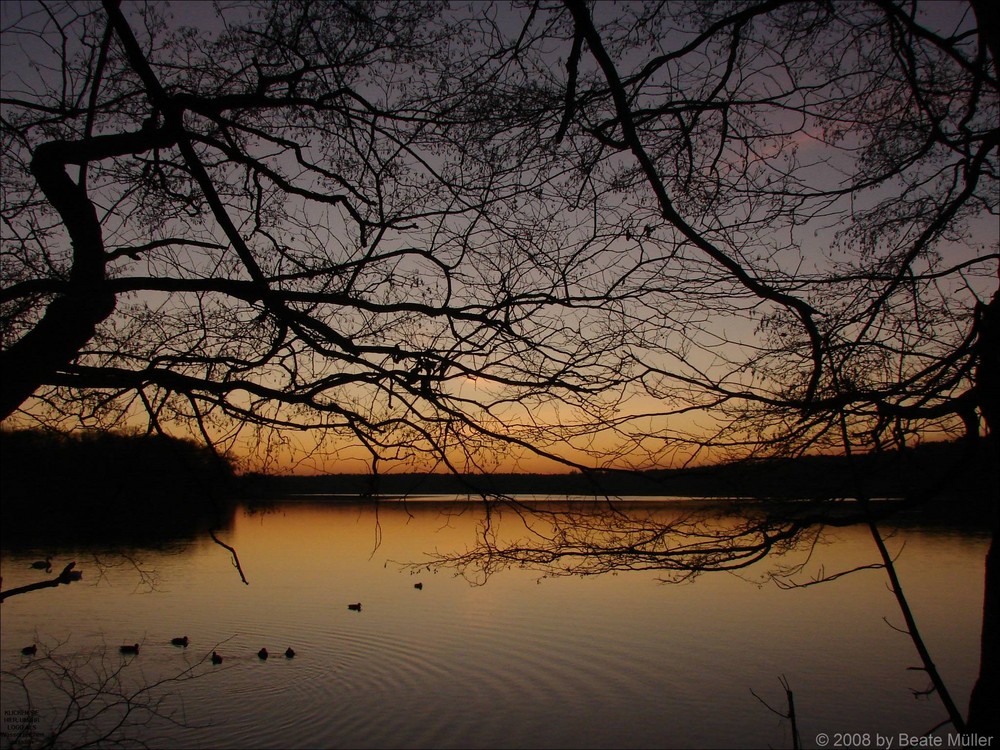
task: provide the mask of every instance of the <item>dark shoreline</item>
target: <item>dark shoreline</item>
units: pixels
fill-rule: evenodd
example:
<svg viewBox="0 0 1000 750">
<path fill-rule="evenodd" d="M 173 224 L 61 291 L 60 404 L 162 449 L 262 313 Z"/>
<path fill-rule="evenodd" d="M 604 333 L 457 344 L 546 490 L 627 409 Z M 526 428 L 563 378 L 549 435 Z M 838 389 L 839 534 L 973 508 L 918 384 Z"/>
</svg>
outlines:
<svg viewBox="0 0 1000 750">
<path fill-rule="evenodd" d="M 726 465 L 640 472 L 606 471 L 566 474 L 389 474 L 381 475 L 337 474 L 314 476 L 245 475 L 234 478 L 234 488 L 240 498 L 326 497 L 331 503 L 338 497 L 370 498 L 405 497 L 432 495 L 479 497 L 483 495 L 550 496 L 554 498 L 657 497 L 775 500 L 796 500 L 868 497 L 910 497 L 923 494 L 956 499 L 995 498 L 1000 461 L 988 453 L 987 440 L 971 444 L 962 442 L 928 443 L 912 449 L 851 457 L 818 456 L 738 462 Z"/>
<path fill-rule="evenodd" d="M 928 443 L 906 450 L 856 456 L 814 456 L 737 462 L 725 465 L 639 472 L 599 471 L 558 474 L 334 474 L 319 476 L 236 475 L 229 464 L 191 441 L 97 433 L 80 437 L 25 432 L 1 433 L 0 504 L 3 514 L 2 545 L 31 545 L 57 537 L 95 544 L 112 538 L 129 544 L 187 537 L 205 528 L 226 528 L 237 505 L 262 508 L 286 502 L 337 504 L 408 502 L 477 502 L 502 496 L 533 504 L 572 502 L 579 506 L 615 499 L 617 506 L 658 503 L 670 498 L 726 505 L 733 510 L 783 506 L 799 511 L 814 502 L 834 507 L 842 500 L 857 498 L 905 498 L 910 506 L 920 505 L 922 512 L 946 518 L 989 522 L 997 511 L 1000 459 L 991 453 L 990 440 Z"/>
</svg>

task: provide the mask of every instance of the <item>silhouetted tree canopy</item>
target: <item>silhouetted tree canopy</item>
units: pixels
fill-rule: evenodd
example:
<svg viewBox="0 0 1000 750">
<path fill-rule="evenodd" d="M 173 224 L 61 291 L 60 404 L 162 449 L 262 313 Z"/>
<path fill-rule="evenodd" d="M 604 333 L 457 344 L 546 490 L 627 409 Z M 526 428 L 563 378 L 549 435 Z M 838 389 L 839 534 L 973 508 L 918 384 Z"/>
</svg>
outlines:
<svg viewBox="0 0 1000 750">
<path fill-rule="evenodd" d="M 866 450 L 928 432 L 976 432 L 997 398 L 988 342 L 997 326 L 997 81 L 990 37 L 979 32 L 981 4 L 760 2 L 591 5 L 582 2 L 426 3 L 226 3 L 224 12 L 169 16 L 168 5 L 107 2 L 4 6 L 2 414 L 49 424 L 107 426 L 143 419 L 152 431 L 190 429 L 226 449 L 253 433 L 264 458 L 297 430 L 312 431 L 330 457 L 348 443 L 365 448 L 372 462 L 455 462 L 456 468 L 490 468 L 493 456 L 515 449 L 562 456 L 577 466 L 670 463 L 710 449 L 713 458 L 858 446 Z"/>
</svg>

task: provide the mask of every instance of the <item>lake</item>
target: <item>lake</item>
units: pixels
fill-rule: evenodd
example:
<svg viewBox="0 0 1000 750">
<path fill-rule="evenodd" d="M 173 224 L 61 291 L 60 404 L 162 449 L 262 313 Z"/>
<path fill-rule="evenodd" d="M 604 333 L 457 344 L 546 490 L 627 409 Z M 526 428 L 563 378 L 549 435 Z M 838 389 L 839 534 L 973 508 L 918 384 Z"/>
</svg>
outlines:
<svg viewBox="0 0 1000 750">
<path fill-rule="evenodd" d="M 3 748 L 26 727 L 38 740 L 62 720 L 65 747 L 117 726 L 125 746 L 144 744 L 152 748 L 727 748 L 792 747 L 791 724 L 764 705 L 786 711 L 783 677 L 792 689 L 803 747 L 816 747 L 818 733 L 866 733 L 888 737 L 922 734 L 946 718 L 937 696 L 913 695 L 929 686 L 909 638 L 895 629 L 903 623 L 883 570 L 865 569 L 817 586 L 783 589 L 767 581 L 766 573 L 788 560 L 805 564 L 796 581 L 879 562 L 867 528 L 826 529 L 819 544 L 783 560 L 768 559 L 736 574 L 712 572 L 682 584 L 661 583 L 655 570 L 585 577 L 542 577 L 537 570 L 515 567 L 472 582 L 448 569 L 403 567 L 473 547 L 485 509 L 476 503 L 327 503 L 283 502 L 262 510 L 239 507 L 217 536 L 237 551 L 247 585 L 226 550 L 203 532 L 150 547 L 101 552 L 70 548 L 3 551 L 3 590 L 51 577 L 72 559 L 85 574 L 81 582 L 10 597 L 2 604 Z M 902 582 L 932 656 L 963 713 L 978 669 L 986 532 L 951 524 L 912 522 L 887 537 Z M 94 685 L 134 696 L 129 705 L 114 699 L 97 720 L 87 720 L 105 698 L 88 692 Z M 74 677 L 79 714 L 67 713 L 67 677 Z M 29 563 L 52 554 L 53 573 L 31 569 Z M 119 654 L 121 644 L 140 644 L 135 656 Z M 34 642 L 39 651 L 26 657 L 20 649 Z M 220 665 L 208 661 L 214 650 L 224 658 Z M 186 634 L 187 648 L 169 642 Z M 665 515 L 681 506 L 663 502 Z"/>
</svg>

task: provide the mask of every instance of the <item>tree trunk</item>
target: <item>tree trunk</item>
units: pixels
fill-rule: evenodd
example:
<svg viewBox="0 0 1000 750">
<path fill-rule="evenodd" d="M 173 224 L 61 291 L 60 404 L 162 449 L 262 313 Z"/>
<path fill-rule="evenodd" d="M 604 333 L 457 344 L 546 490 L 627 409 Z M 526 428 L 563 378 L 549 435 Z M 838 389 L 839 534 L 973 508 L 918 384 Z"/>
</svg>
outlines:
<svg viewBox="0 0 1000 750">
<path fill-rule="evenodd" d="M 102 229 L 96 210 L 85 189 L 72 180 L 65 169 L 68 164 L 83 165 L 88 162 L 113 156 L 144 152 L 156 147 L 166 147 L 176 142 L 176 135 L 164 129 L 95 136 L 75 141 L 60 140 L 43 143 L 36 148 L 31 163 L 31 171 L 41 191 L 59 215 L 72 245 L 73 260 L 65 291 L 51 302 L 42 317 L 32 329 L 0 355 L 0 372 L 4 373 L 0 387 L 0 420 L 7 418 L 40 386 L 50 381 L 59 369 L 69 364 L 93 336 L 99 324 L 113 312 L 117 298 L 106 288 L 106 258 Z"/>
<path fill-rule="evenodd" d="M 1000 484 L 995 475 L 989 489 L 992 494 L 992 541 L 986 557 L 980 671 L 971 696 L 967 723 L 969 731 L 981 735 L 1000 736 L 1000 663 L 1000 547 L 997 542 L 1000 535 Z M 983 309 L 979 320 L 978 357 L 976 372 L 976 387 L 978 406 L 987 427 L 987 457 L 996 457 L 1000 452 L 1000 328 L 1000 290 Z"/>
</svg>

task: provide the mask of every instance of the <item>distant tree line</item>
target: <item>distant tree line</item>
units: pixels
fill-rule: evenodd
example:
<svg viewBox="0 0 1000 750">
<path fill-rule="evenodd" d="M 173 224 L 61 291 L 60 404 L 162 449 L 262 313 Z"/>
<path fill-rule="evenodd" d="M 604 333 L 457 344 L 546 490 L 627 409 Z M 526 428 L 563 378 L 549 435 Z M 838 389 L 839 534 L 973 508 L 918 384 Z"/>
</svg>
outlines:
<svg viewBox="0 0 1000 750">
<path fill-rule="evenodd" d="M 393 495 L 450 494 L 523 494 L 561 496 L 681 496 L 723 498 L 798 499 L 851 497 L 859 481 L 871 497 L 911 496 L 914 492 L 942 493 L 944 481 L 950 483 L 944 495 L 969 501 L 991 495 L 996 474 L 987 444 L 977 452 L 958 442 L 925 443 L 903 451 L 885 451 L 846 459 L 836 455 L 776 458 L 668 470 L 575 472 L 568 474 L 496 473 L 483 474 L 421 473 L 284 476 L 253 473 L 237 476 L 231 463 L 197 442 L 163 436 L 100 432 L 66 433 L 20 430 L 0 432 L 4 469 L 0 476 L 5 520 L 21 513 L 38 518 L 55 512 L 107 516 L 101 509 L 105 504 L 114 514 L 127 513 L 139 518 L 162 509 L 171 513 L 188 512 L 211 501 L 262 498 L 278 499 L 300 495 L 336 495 L 354 498 Z M 954 483 L 956 469 L 964 479 Z"/>
<path fill-rule="evenodd" d="M 227 504 L 225 498 L 231 490 L 234 472 L 229 462 L 206 447 L 192 441 L 156 435 L 137 435 L 101 432 L 66 433 L 21 430 L 0 432 L 0 453 L 4 457 L 0 483 L 4 523 L 4 546 L 32 538 L 39 530 L 76 532 L 76 541 L 85 541 L 89 530 L 105 539 L 116 530 L 168 536 L 179 527 L 187 529 L 194 520 L 205 520 Z"/>
<path fill-rule="evenodd" d="M 236 487 L 243 498 L 267 497 L 275 499 L 314 495 L 360 496 L 371 495 L 496 494 L 593 497 L 610 496 L 736 498 L 785 500 L 854 497 L 859 481 L 871 497 L 904 497 L 919 492 L 942 494 L 951 504 L 973 508 L 994 492 L 995 472 L 987 445 L 980 445 L 978 452 L 958 442 L 936 442 L 901 451 L 886 451 L 848 458 L 836 455 L 765 459 L 691 468 L 628 472 L 614 471 L 562 474 L 451 474 L 406 473 L 381 475 L 343 474 L 312 476 L 267 476 L 253 473 L 238 478 Z M 964 478 L 960 483 L 953 480 L 957 469 Z"/>
</svg>

